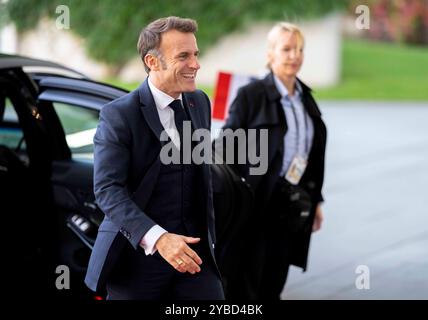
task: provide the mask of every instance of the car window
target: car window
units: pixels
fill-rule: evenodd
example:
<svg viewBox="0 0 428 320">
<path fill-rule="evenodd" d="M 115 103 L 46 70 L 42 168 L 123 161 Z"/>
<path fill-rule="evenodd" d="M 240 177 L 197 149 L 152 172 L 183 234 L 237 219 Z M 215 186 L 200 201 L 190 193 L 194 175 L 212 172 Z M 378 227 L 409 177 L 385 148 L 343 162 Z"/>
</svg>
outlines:
<svg viewBox="0 0 428 320">
<path fill-rule="evenodd" d="M 53 102 L 54 108 L 60 120 L 66 135 L 66 140 L 72 154 L 73 158 L 89 159 L 93 159 L 93 137 L 95 133 L 98 122 L 98 110 L 94 110 L 74 105 L 56 102 Z"/>
<path fill-rule="evenodd" d="M 18 116 L 14 108 L 10 99 L 6 97 L 5 102 L 5 108 L 3 118 L 0 124 L 0 145 L 4 145 L 13 150 L 19 149 L 24 150 L 26 148 L 24 139 L 23 138 L 23 132 L 19 124 Z"/>
</svg>

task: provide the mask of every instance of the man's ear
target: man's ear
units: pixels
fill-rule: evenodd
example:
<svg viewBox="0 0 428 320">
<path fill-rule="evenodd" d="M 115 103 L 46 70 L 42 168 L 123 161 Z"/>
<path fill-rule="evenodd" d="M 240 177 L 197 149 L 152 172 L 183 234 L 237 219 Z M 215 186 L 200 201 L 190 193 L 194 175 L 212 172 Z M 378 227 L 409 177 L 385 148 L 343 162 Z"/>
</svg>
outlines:
<svg viewBox="0 0 428 320">
<path fill-rule="evenodd" d="M 159 69 L 159 61 L 158 57 L 157 57 L 152 54 L 146 54 L 144 58 L 144 61 L 147 66 L 148 66 L 151 71 L 158 71 Z"/>
</svg>

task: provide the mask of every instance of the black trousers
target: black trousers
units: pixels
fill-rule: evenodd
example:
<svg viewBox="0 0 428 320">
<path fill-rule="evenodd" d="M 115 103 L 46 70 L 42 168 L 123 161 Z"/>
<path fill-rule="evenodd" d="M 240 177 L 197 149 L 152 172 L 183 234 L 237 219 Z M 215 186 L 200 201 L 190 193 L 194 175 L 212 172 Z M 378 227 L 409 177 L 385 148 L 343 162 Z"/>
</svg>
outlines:
<svg viewBox="0 0 428 320">
<path fill-rule="evenodd" d="M 275 188 L 272 197 L 266 210 L 265 214 L 270 216 L 264 225 L 264 257 L 261 280 L 259 298 L 264 300 L 271 301 L 279 300 L 282 291 L 285 286 L 291 261 L 291 255 L 293 248 L 293 241 L 296 241 L 294 235 L 294 230 L 286 213 L 288 209 L 284 203 L 284 195 L 281 189 L 283 182 L 279 181 Z"/>
<path fill-rule="evenodd" d="M 287 236 L 282 228 L 279 220 L 277 224 L 273 224 L 266 230 L 265 239 L 265 254 L 259 298 L 263 300 L 270 301 L 280 300 L 280 296 L 286 282 L 290 265 L 291 241 L 293 240 Z"/>
<path fill-rule="evenodd" d="M 109 300 L 224 300 L 224 295 L 220 277 L 215 267 L 214 262 L 205 244 L 203 248 L 202 244 L 191 245 L 192 249 L 196 251 L 203 261 L 200 272 L 195 274 L 185 273 L 181 273 L 177 271 L 157 252 L 155 254 L 146 256 L 142 247 L 135 250 L 132 246 L 127 244 L 121 255 L 120 260 L 109 277 L 106 287 Z"/>
</svg>

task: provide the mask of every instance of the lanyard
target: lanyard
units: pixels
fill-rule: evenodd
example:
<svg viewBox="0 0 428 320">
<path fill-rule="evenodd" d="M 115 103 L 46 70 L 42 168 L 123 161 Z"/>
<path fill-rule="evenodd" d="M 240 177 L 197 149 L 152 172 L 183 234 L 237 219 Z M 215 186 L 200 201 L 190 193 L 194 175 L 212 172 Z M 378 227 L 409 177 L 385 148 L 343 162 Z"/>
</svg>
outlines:
<svg viewBox="0 0 428 320">
<path fill-rule="evenodd" d="M 304 123 L 304 129 L 303 131 L 305 135 L 304 144 L 304 150 L 306 158 L 308 156 L 309 146 L 308 135 L 306 131 L 308 129 L 307 116 L 307 115 L 304 109 L 303 111 Z M 299 126 L 299 122 L 297 118 L 297 115 L 294 104 L 293 104 L 291 99 L 289 98 L 290 103 L 293 114 L 297 134 L 296 135 L 296 146 L 298 151 L 299 141 L 299 137 L 300 133 Z"/>
</svg>

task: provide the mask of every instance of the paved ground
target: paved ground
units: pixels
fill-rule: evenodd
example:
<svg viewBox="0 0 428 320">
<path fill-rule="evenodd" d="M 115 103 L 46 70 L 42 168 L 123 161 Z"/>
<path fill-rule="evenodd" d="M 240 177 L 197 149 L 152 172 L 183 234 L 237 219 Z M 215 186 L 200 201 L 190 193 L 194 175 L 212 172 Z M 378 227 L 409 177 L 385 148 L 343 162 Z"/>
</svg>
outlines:
<svg viewBox="0 0 428 320">
<path fill-rule="evenodd" d="M 326 201 L 324 206 L 325 222 L 322 230 L 313 237 L 310 252 L 309 270 L 305 273 L 296 268 L 292 268 L 287 286 L 282 295 L 282 299 L 428 299 L 428 103 L 414 103 L 322 102 L 321 107 L 329 131 L 327 151 L 326 177 L 324 193 Z M 357 289 L 355 283 L 357 277 L 356 268 L 360 265 L 368 266 L 370 289 Z"/>
<path fill-rule="evenodd" d="M 292 267 L 287 285 L 282 295 L 282 299 L 428 299 L 428 103 L 380 103 L 358 102 L 325 102 L 319 103 L 328 127 L 327 161 L 324 194 L 326 201 L 324 205 L 325 221 L 322 230 L 314 234 L 310 250 L 309 268 L 305 274 L 300 269 Z M 358 276 L 356 270 L 359 265 L 368 267 L 370 289 L 357 289 L 355 283 Z M 219 127 L 219 123 L 214 123 L 213 128 Z"/>
</svg>

